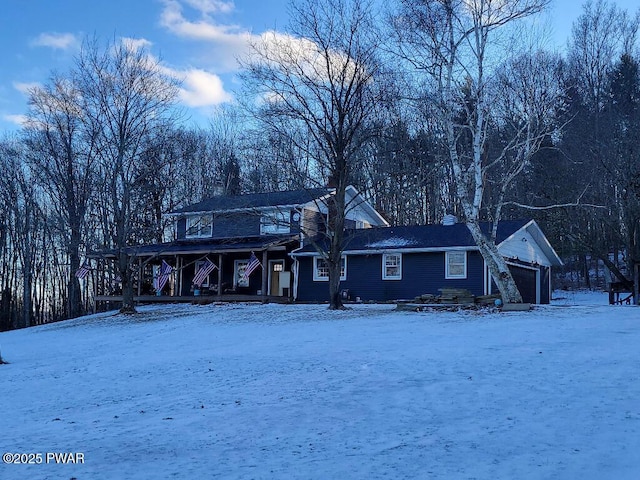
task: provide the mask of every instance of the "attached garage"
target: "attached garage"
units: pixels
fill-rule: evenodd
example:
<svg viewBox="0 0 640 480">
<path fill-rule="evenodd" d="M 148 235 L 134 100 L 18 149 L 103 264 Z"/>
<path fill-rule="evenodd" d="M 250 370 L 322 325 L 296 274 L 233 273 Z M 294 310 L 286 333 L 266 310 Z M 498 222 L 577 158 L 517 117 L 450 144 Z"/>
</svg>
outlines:
<svg viewBox="0 0 640 480">
<path fill-rule="evenodd" d="M 534 304 L 540 303 L 540 287 L 538 279 L 538 269 L 529 268 L 513 265 L 509 265 L 510 271 L 521 294 L 523 302 Z"/>
</svg>

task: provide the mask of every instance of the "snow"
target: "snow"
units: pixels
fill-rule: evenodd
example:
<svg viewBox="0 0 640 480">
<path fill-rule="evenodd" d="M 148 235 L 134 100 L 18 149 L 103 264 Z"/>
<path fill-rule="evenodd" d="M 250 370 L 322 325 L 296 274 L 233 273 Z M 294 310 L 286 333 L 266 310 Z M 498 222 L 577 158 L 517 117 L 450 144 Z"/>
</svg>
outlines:
<svg viewBox="0 0 640 480">
<path fill-rule="evenodd" d="M 633 479 L 640 470 L 640 348 L 640 309 L 630 306 L 606 306 L 606 294 L 555 292 L 553 305 L 538 307 L 529 312 L 395 312 L 392 305 L 357 305 L 345 312 L 329 312 L 324 305 L 170 305 L 143 307 L 135 318 L 109 313 L 50 325 L 0 334 L 0 352 L 9 365 L 1 365 L 0 451 L 22 453 L 83 452 L 84 464 L 0 465 L 1 479 L 201 479 L 331 478 L 380 479 L 417 478 L 440 479 Z"/>
<path fill-rule="evenodd" d="M 375 249 L 378 248 L 397 248 L 408 247 L 413 246 L 419 244 L 416 240 L 399 237 L 390 237 L 390 238 L 370 243 L 366 245 L 369 248 Z"/>
</svg>

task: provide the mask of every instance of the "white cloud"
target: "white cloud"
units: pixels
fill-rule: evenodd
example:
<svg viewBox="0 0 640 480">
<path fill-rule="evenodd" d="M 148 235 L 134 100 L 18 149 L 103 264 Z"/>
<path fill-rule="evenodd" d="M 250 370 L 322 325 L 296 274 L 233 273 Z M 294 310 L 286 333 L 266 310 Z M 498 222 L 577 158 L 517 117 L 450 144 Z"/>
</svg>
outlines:
<svg viewBox="0 0 640 480">
<path fill-rule="evenodd" d="M 235 72 L 239 69 L 238 58 L 250 58 L 252 53 L 251 44 L 256 45 L 271 61 L 284 63 L 288 60 L 294 62 L 301 62 L 310 75 L 314 70 L 319 77 L 325 69 L 321 68 L 322 54 L 315 43 L 307 39 L 295 37 L 272 30 L 259 35 L 253 34 L 246 28 L 221 21 L 220 16 L 233 13 L 236 7 L 232 1 L 218 0 L 163 0 L 163 8 L 160 18 L 160 24 L 171 33 L 179 37 L 203 43 L 207 49 L 206 54 L 207 69 L 192 69 L 182 72 L 173 71 L 173 75 L 182 80 L 181 99 L 187 105 L 193 107 L 210 106 L 232 101 L 232 97 L 224 88 L 221 78 L 212 72 L 219 74 Z M 341 69 L 349 59 L 336 52 L 332 54 L 331 65 Z"/>
<path fill-rule="evenodd" d="M 237 58 L 246 54 L 251 39 L 255 38 L 247 29 L 237 25 L 222 23 L 211 14 L 225 14 L 232 13 L 235 7 L 232 2 L 223 2 L 215 0 L 164 0 L 164 6 L 159 23 L 171 33 L 181 38 L 196 41 L 205 42 L 207 50 L 206 61 L 220 73 L 237 71 L 239 67 L 237 62 Z M 190 6 L 196 9 L 198 17 L 193 19 L 187 18 L 183 10 L 183 6 Z"/>
<path fill-rule="evenodd" d="M 152 43 L 151 41 L 144 39 L 139 39 L 127 37 L 122 37 L 121 40 L 122 44 L 130 51 L 134 52 L 139 50 L 143 48 L 147 48 L 151 47 Z"/>
<path fill-rule="evenodd" d="M 186 0 L 187 4 L 198 10 L 203 13 L 207 14 L 214 13 L 230 13 L 235 9 L 235 5 L 233 1 L 213 0 Z"/>
<path fill-rule="evenodd" d="M 233 100 L 232 95 L 225 91 L 222 81 L 219 76 L 199 69 L 192 69 L 184 73 L 183 86 L 180 90 L 180 97 L 182 102 L 189 107 L 203 107 L 219 105 Z"/>
<path fill-rule="evenodd" d="M 68 50 L 77 48 L 80 44 L 80 43 L 76 36 L 70 33 L 42 33 L 31 42 L 32 46 L 46 47 L 63 50 Z"/>
<path fill-rule="evenodd" d="M 243 38 L 248 36 L 246 30 L 236 25 L 225 25 L 216 23 L 208 14 L 221 12 L 221 9 L 214 9 L 208 5 L 213 2 L 205 0 L 187 0 L 190 4 L 198 9 L 202 15 L 202 19 L 198 21 L 191 21 L 185 18 L 183 14 L 182 4 L 177 0 L 164 0 L 165 7 L 161 13 L 160 24 L 171 32 L 181 37 L 199 40 L 205 40 L 229 43 L 237 42 L 238 37 Z M 233 8 L 233 4 L 232 4 L 225 10 L 228 14 Z"/>
<path fill-rule="evenodd" d="M 35 88 L 39 88 L 43 85 L 37 82 L 14 82 L 13 84 L 14 88 L 23 94 L 28 96 L 29 95 L 31 90 Z"/>
<path fill-rule="evenodd" d="M 27 125 L 26 124 L 28 120 L 26 116 L 27 115 L 9 114 L 5 114 L 2 118 L 6 121 L 17 125 L 23 127 L 21 126 Z"/>
<path fill-rule="evenodd" d="M 193 68 L 186 70 L 181 70 L 173 69 L 165 66 L 161 67 L 164 74 L 180 81 L 181 85 L 179 89 L 179 99 L 186 107 L 197 108 L 214 106 L 233 101 L 233 96 L 225 90 L 221 78 L 217 75 L 202 69 Z"/>
</svg>

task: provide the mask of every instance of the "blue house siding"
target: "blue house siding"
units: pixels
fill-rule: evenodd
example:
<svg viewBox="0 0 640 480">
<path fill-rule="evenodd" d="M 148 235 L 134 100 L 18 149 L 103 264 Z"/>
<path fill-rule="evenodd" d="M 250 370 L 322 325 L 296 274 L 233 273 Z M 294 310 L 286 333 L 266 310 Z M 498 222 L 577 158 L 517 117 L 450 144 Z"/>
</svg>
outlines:
<svg viewBox="0 0 640 480">
<path fill-rule="evenodd" d="M 212 238 L 247 237 L 260 235 L 260 216 L 253 213 L 231 213 L 229 214 L 216 214 L 213 219 L 213 227 Z M 176 235 L 177 239 L 186 239 L 186 218 L 178 218 L 176 225 Z"/>
<path fill-rule="evenodd" d="M 220 238 L 229 237 L 260 236 L 260 215 L 256 214 L 240 213 L 233 214 L 215 214 L 214 219 L 213 238 Z"/>
<path fill-rule="evenodd" d="M 372 300 L 379 301 L 402 299 L 409 299 L 422 294 L 440 294 L 440 288 L 464 288 L 476 295 L 482 295 L 484 291 L 483 275 L 484 265 L 481 255 L 474 250 L 467 253 L 467 279 L 445 279 L 445 252 L 413 253 L 403 253 L 402 258 L 402 280 L 382 280 L 382 254 L 360 255 L 347 255 L 347 279 L 341 282 L 341 289 L 348 289 L 352 299 L 359 296 L 362 301 Z M 324 301 L 328 299 L 328 281 L 313 281 L 313 259 L 309 257 L 300 257 L 298 292 L 298 301 Z"/>
</svg>

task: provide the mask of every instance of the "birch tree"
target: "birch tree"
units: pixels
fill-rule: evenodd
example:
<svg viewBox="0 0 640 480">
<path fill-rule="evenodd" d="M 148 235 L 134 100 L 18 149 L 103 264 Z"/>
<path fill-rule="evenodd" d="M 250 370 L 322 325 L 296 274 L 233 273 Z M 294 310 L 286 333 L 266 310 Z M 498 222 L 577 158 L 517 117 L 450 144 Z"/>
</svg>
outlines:
<svg viewBox="0 0 640 480">
<path fill-rule="evenodd" d="M 497 224 L 501 217 L 500 206 L 489 213 L 483 210 L 489 170 L 506 162 L 510 163 L 501 189 L 506 193 L 509 184 L 539 147 L 541 140 L 547 132 L 541 131 L 534 122 L 536 118 L 525 109 L 531 106 L 530 102 L 520 103 L 519 121 L 513 123 L 513 129 L 503 148 L 489 156 L 488 144 L 491 123 L 496 120 L 496 100 L 505 93 L 495 89 L 498 72 L 513 44 L 505 42 L 505 32 L 523 20 L 540 12 L 549 2 L 544 0 L 423 0 L 418 2 L 401 0 L 399 13 L 393 17 L 393 29 L 396 36 L 399 54 L 414 67 L 422 84 L 427 86 L 428 93 L 420 100 L 432 103 L 440 123 L 454 178 L 456 191 L 466 223 L 505 302 L 521 302 L 522 299 L 504 258 L 499 253 L 495 241 Z M 493 221 L 493 228 L 484 232 L 479 224 L 483 216 Z"/>
</svg>

